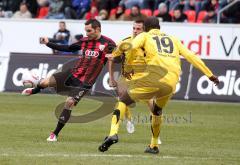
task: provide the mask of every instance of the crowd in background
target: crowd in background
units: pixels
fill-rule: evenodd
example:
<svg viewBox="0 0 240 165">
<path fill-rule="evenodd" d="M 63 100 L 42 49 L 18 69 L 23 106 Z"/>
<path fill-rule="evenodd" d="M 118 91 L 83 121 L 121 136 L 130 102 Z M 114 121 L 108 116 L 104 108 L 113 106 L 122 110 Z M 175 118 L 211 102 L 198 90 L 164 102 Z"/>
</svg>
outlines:
<svg viewBox="0 0 240 165">
<path fill-rule="evenodd" d="M 217 15 L 218 11 L 230 3 L 233 3 L 234 0 L 0 0 L 0 17 L 9 18 L 27 18 L 50 19 L 88 19 L 95 18 L 101 20 L 123 20 L 130 21 L 148 17 L 153 15 L 159 17 L 160 20 L 164 22 L 178 22 L 217 23 Z M 221 23 L 240 23 L 240 2 L 237 3 L 221 13 Z"/>
</svg>

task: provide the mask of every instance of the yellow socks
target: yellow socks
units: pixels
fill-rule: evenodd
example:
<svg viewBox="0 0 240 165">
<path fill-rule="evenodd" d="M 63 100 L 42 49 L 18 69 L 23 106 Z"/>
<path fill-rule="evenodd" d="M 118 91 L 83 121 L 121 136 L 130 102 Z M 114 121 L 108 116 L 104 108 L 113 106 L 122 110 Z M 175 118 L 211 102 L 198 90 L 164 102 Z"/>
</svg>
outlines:
<svg viewBox="0 0 240 165">
<path fill-rule="evenodd" d="M 119 101 L 116 105 L 115 108 L 114 112 L 113 112 L 111 124 L 111 128 L 109 136 L 112 136 L 118 133 L 119 127 L 121 120 L 123 120 L 127 107 L 125 103 Z"/>
<path fill-rule="evenodd" d="M 125 116 L 128 121 L 131 121 L 132 117 L 131 113 L 128 107 L 126 107 L 126 109 Z"/>
<path fill-rule="evenodd" d="M 162 115 L 158 116 L 152 114 L 151 128 L 152 132 L 152 137 L 150 147 L 152 148 L 156 146 L 157 148 L 158 146 L 158 137 L 160 134 L 160 129 L 162 122 L 163 118 Z"/>
</svg>

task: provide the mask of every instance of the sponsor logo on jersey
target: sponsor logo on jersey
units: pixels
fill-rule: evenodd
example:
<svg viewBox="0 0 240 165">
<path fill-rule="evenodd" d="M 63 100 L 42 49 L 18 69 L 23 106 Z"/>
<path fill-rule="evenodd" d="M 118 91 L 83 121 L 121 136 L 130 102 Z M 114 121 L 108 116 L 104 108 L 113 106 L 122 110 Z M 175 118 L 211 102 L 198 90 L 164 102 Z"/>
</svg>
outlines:
<svg viewBox="0 0 240 165">
<path fill-rule="evenodd" d="M 105 49 L 105 45 L 100 44 L 99 47 L 100 51 L 103 51 Z"/>
<path fill-rule="evenodd" d="M 98 57 L 99 56 L 99 52 L 97 51 L 95 51 L 87 49 L 85 52 L 85 56 L 92 57 Z"/>
</svg>

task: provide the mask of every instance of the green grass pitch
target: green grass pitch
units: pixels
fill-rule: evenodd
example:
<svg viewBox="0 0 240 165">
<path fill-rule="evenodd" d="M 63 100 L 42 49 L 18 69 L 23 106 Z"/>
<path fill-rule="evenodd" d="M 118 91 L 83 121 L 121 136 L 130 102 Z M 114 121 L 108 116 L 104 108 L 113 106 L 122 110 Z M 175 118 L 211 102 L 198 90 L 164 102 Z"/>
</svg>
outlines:
<svg viewBox="0 0 240 165">
<path fill-rule="evenodd" d="M 85 124 L 68 124 L 60 134 L 58 143 L 47 143 L 46 139 L 55 126 L 57 121 L 54 115 L 54 108 L 65 99 L 64 97 L 53 95 L 37 95 L 29 97 L 24 97 L 19 94 L 5 93 L 0 93 L 0 165 L 17 164 L 58 164 L 102 165 L 121 165 L 125 164 L 130 165 L 182 164 L 240 164 L 240 104 L 234 103 L 217 103 L 182 101 L 171 101 L 164 110 L 165 119 L 161 131 L 161 139 L 163 144 L 160 147 L 160 154 L 156 155 L 151 155 L 143 153 L 145 147 L 149 144 L 151 135 L 149 120 L 148 121 L 149 112 L 146 106 L 142 104 L 137 105 L 132 111 L 134 117 L 135 127 L 135 134 L 128 134 L 125 128 L 125 123 L 122 124 L 119 134 L 119 142 L 111 147 L 109 151 L 101 154 L 97 149 L 103 139 L 109 132 L 111 114 L 96 121 Z M 92 111 L 102 103 L 86 98 L 78 106 L 73 114 L 77 115 L 86 113 Z"/>
</svg>

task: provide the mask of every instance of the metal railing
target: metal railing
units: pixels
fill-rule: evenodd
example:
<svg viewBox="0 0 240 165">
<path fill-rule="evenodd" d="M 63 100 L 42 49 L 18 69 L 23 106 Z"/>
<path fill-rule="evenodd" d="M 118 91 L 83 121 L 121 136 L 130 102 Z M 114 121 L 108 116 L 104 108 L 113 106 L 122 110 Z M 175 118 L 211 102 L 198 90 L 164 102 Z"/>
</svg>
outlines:
<svg viewBox="0 0 240 165">
<path fill-rule="evenodd" d="M 218 11 L 217 18 L 217 23 L 219 24 L 220 23 L 221 15 L 222 12 L 236 4 L 238 2 L 240 2 L 240 0 L 237 0 L 233 1 L 229 4 L 224 7 L 220 10 Z"/>
</svg>

